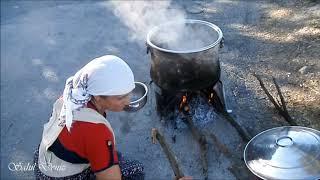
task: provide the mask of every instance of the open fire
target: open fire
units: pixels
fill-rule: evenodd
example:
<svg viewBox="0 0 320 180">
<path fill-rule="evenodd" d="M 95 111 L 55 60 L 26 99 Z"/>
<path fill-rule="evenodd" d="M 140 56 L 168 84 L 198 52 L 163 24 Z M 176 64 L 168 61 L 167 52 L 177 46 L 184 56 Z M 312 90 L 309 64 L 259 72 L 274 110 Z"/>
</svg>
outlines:
<svg viewBox="0 0 320 180">
<path fill-rule="evenodd" d="M 157 110 L 158 114 L 162 117 L 168 114 L 169 113 L 173 112 L 177 109 L 181 112 L 189 112 L 191 107 L 190 107 L 189 103 L 192 99 L 193 98 L 199 97 L 199 96 L 205 99 L 208 103 L 208 104 L 213 106 L 216 111 L 221 112 L 226 111 L 225 101 L 223 88 L 222 83 L 220 80 L 217 83 L 207 88 L 195 91 L 191 91 L 171 92 L 166 91 L 158 87 L 157 86 L 158 91 L 156 91 L 156 98 Z"/>
<path fill-rule="evenodd" d="M 223 95 L 223 89 L 222 82 L 219 80 L 217 83 L 207 88 L 194 91 L 191 90 L 187 91 L 169 92 L 162 89 L 158 87 L 158 91 L 155 92 L 156 96 L 157 111 L 159 115 L 167 119 L 169 114 L 175 114 L 174 112 L 178 111 L 180 116 L 185 124 L 188 126 L 193 136 L 197 141 L 199 145 L 200 149 L 200 156 L 202 167 L 203 174 L 206 180 L 208 177 L 208 161 L 207 157 L 208 149 L 208 145 L 206 136 L 198 128 L 194 121 L 193 113 L 191 108 L 198 108 L 196 103 L 189 103 L 200 98 L 205 100 L 206 105 L 211 105 L 218 111 L 222 112 L 226 111 L 225 107 L 225 103 Z M 179 117 L 173 117 L 172 121 L 176 124 Z"/>
</svg>

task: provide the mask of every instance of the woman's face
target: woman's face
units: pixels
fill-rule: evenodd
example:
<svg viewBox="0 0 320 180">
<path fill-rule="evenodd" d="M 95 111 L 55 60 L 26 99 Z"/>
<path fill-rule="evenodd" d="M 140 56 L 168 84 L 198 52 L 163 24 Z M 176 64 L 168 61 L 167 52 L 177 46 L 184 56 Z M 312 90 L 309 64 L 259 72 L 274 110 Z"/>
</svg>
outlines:
<svg viewBox="0 0 320 180">
<path fill-rule="evenodd" d="M 129 94 L 125 94 L 127 95 L 115 96 L 100 96 L 100 103 L 99 101 L 100 106 L 106 110 L 117 112 L 122 111 L 126 105 L 128 105 L 130 102 L 130 98 Z"/>
</svg>

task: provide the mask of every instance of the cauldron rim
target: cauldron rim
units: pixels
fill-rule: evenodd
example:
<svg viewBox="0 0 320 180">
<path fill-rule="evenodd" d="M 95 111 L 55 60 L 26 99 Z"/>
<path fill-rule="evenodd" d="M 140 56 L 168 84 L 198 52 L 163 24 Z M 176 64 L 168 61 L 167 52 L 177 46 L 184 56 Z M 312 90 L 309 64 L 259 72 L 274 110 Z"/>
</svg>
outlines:
<svg viewBox="0 0 320 180">
<path fill-rule="evenodd" d="M 170 22 L 162 24 L 151 29 L 147 35 L 147 45 L 151 46 L 151 47 L 164 52 L 182 54 L 191 53 L 195 53 L 207 50 L 212 48 L 219 44 L 223 37 L 223 34 L 220 28 L 216 25 L 210 22 L 205 21 L 201 20 L 191 19 L 187 19 L 179 22 Z M 210 27 L 218 33 L 218 37 L 216 41 L 207 46 L 200 48 L 199 48 L 192 50 L 182 50 L 184 51 L 178 50 L 173 50 L 162 48 L 157 46 L 153 43 L 151 42 L 151 38 L 154 34 L 155 32 L 159 30 L 160 27 L 172 24 L 176 24 L 177 23 L 195 23 L 202 24 L 206 25 Z"/>
</svg>

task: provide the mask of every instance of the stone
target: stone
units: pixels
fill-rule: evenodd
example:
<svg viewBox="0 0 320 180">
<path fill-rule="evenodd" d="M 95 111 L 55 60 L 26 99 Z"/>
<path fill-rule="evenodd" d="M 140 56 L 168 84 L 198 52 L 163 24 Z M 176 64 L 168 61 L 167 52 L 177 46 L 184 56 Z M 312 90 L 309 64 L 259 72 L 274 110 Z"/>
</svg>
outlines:
<svg viewBox="0 0 320 180">
<path fill-rule="evenodd" d="M 147 110 L 145 113 L 146 116 L 150 116 L 151 114 L 151 110 Z"/>
<path fill-rule="evenodd" d="M 308 74 L 310 72 L 311 68 L 310 66 L 304 66 L 298 70 L 301 74 Z"/>
</svg>

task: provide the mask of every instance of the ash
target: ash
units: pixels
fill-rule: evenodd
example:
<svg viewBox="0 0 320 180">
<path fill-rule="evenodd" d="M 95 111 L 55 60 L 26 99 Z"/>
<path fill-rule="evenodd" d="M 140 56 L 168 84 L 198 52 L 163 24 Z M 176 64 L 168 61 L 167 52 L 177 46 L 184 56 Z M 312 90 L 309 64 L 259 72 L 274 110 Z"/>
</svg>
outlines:
<svg viewBox="0 0 320 180">
<path fill-rule="evenodd" d="M 201 128 L 205 128 L 208 123 L 212 123 L 214 120 L 218 118 L 214 108 L 208 101 L 208 100 L 204 98 L 199 95 L 194 95 L 191 99 L 189 103 L 190 110 L 189 112 L 191 116 L 196 127 Z M 177 126 L 178 128 L 182 128 L 186 127 L 185 123 L 182 121 L 184 121 L 184 117 L 183 113 L 176 109 L 175 113 L 177 118 L 176 119 Z"/>
</svg>

